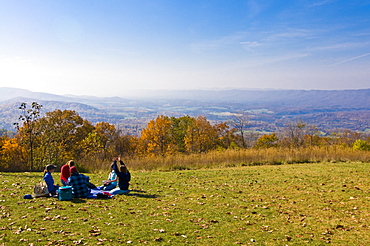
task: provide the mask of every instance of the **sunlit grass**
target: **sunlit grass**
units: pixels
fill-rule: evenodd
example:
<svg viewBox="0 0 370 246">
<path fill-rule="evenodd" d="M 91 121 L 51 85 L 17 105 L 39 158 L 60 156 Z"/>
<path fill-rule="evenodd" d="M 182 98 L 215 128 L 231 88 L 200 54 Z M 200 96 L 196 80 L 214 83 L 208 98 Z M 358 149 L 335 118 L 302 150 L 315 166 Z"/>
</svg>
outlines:
<svg viewBox="0 0 370 246">
<path fill-rule="evenodd" d="M 370 151 L 356 151 L 349 148 L 343 148 L 336 146 L 328 146 L 324 147 L 319 147 L 292 149 L 286 148 L 252 149 L 239 149 L 235 150 L 231 149 L 222 151 L 212 151 L 207 153 L 195 154 L 177 154 L 161 157 L 124 158 L 131 170 L 144 171 L 148 171 L 157 170 L 161 171 L 182 170 L 191 170 L 213 168 L 235 167 L 261 165 L 276 165 L 298 163 L 340 162 L 370 162 Z M 101 170 L 107 170 L 108 167 L 106 163 L 102 165 L 99 161 L 90 161 L 84 166 L 88 169 L 94 172 Z"/>
<path fill-rule="evenodd" d="M 0 190 L 0 206 L 1 210 L 0 231 L 0 245 L 100 245 L 114 245 L 131 243 L 133 245 L 183 245 L 187 244 L 206 245 L 322 245 L 328 244 L 339 245 L 369 245 L 370 237 L 368 230 L 370 226 L 370 182 L 368 177 L 370 170 L 370 163 L 313 163 L 305 164 L 249 166 L 200 170 L 183 170 L 168 172 L 132 172 L 131 194 L 127 196 L 123 195 L 105 200 L 84 199 L 71 201 L 60 201 L 54 198 L 23 199 L 23 195 L 32 192 L 33 184 L 41 178 L 41 173 L 1 173 Z M 106 174 L 89 174 L 94 184 L 99 184 Z"/>
</svg>

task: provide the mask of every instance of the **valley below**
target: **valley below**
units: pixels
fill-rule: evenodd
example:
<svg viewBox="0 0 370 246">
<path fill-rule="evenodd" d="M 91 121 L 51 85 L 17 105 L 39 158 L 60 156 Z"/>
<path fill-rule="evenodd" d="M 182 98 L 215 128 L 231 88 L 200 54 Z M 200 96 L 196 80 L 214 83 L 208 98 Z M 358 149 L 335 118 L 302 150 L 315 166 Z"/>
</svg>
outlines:
<svg viewBox="0 0 370 246">
<path fill-rule="evenodd" d="M 324 134 L 340 130 L 347 130 L 363 132 L 370 132 L 370 89 L 333 91 L 277 90 L 215 90 L 173 91 L 143 91 L 134 96 L 120 97 L 61 96 L 52 94 L 33 92 L 21 89 L 0 87 L 0 129 L 11 131 L 15 130 L 13 123 L 18 121 L 20 112 L 18 108 L 23 101 L 30 104 L 34 101 L 42 105 L 42 114 L 56 109 L 65 110 L 74 110 L 82 117 L 94 123 L 101 122 L 108 122 L 129 133 L 136 134 L 151 120 L 160 115 L 179 117 L 186 115 L 194 117 L 204 116 L 212 123 L 228 122 L 242 115 L 246 116 L 247 122 L 247 131 L 262 133 L 268 133 L 277 132 L 293 122 L 301 121 L 318 129 Z"/>
</svg>

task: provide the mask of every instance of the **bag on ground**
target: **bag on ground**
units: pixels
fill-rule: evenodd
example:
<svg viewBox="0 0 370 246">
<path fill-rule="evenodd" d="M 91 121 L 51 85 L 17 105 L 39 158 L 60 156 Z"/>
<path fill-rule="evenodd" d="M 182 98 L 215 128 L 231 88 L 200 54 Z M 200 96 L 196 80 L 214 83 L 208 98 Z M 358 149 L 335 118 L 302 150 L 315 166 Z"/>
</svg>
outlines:
<svg viewBox="0 0 370 246">
<path fill-rule="evenodd" d="M 44 197 L 49 196 L 49 193 L 47 185 L 45 181 L 41 181 L 41 182 L 36 183 L 34 187 L 35 198 L 36 197 Z"/>
</svg>

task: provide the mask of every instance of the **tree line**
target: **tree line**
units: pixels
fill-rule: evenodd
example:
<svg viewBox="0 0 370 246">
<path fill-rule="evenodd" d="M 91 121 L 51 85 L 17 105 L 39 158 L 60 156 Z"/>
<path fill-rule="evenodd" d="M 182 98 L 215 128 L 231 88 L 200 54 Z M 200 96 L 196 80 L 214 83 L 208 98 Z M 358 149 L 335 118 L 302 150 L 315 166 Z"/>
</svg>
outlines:
<svg viewBox="0 0 370 246">
<path fill-rule="evenodd" d="M 46 164 L 52 164 L 60 166 L 70 159 L 86 164 L 93 161 L 109 161 L 111 157 L 120 154 L 126 157 L 164 157 L 180 153 L 185 154 L 204 153 L 212 151 L 220 151 L 228 149 L 238 149 L 255 148 L 259 149 L 272 148 L 309 148 L 315 146 L 337 145 L 343 147 L 364 150 L 370 150 L 370 139 L 368 135 L 361 133 L 349 131 L 336 132 L 326 136 L 321 136 L 319 129 L 304 122 L 292 122 L 285 126 L 281 132 L 260 135 L 248 131 L 248 115 L 241 113 L 231 121 L 212 124 L 204 116 L 192 117 L 188 116 L 176 117 L 171 117 L 160 115 L 150 121 L 141 131 L 141 135 L 134 135 L 116 128 L 113 124 L 106 122 L 101 122 L 94 124 L 79 116 L 78 112 L 71 110 L 57 110 L 46 112 L 44 117 L 39 116 L 43 105 L 33 102 L 30 107 L 24 102 L 19 108 L 20 112 L 19 121 L 15 125 L 17 131 L 14 136 L 1 135 L 0 140 L 0 171 L 23 171 L 27 170 L 32 171 L 41 170 Z"/>
</svg>

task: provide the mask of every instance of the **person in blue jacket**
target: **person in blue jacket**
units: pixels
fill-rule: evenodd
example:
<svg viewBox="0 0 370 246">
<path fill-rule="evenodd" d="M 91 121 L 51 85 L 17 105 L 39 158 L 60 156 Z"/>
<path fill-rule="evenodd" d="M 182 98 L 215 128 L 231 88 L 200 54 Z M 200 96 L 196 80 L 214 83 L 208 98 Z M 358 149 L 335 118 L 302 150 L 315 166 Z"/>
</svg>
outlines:
<svg viewBox="0 0 370 246">
<path fill-rule="evenodd" d="M 128 194 L 129 192 L 129 183 L 131 179 L 131 175 L 123 161 L 121 160 L 120 156 L 113 158 L 112 170 L 113 169 L 114 170 L 118 178 L 118 187 L 110 191 L 110 192 L 112 195 L 123 194 Z M 117 160 L 120 164 L 120 167 L 118 167 L 117 162 Z"/>
<path fill-rule="evenodd" d="M 52 176 L 52 173 L 55 171 L 56 167 L 56 166 L 49 164 L 51 165 L 47 165 L 44 171 L 44 175 L 43 180 L 46 182 L 50 195 L 55 196 L 57 195 L 57 192 L 59 188 L 59 186 L 54 184 L 54 180 Z"/>
</svg>

